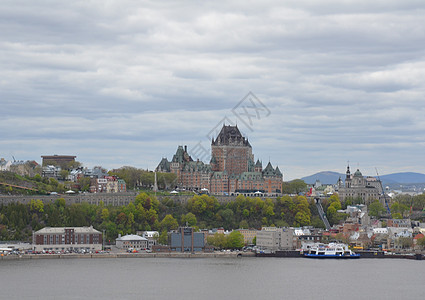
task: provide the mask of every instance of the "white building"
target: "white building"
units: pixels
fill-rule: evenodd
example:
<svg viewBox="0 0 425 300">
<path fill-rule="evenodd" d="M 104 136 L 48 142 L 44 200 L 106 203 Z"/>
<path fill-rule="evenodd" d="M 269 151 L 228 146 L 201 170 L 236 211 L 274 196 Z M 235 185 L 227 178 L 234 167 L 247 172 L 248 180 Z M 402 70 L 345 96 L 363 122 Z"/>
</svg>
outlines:
<svg viewBox="0 0 425 300">
<path fill-rule="evenodd" d="M 11 167 L 12 163 L 11 161 L 7 161 L 3 158 L 1 158 L 0 161 L 0 171 L 9 171 L 10 169 L 10 165 Z"/>
<path fill-rule="evenodd" d="M 116 240 L 116 246 L 117 248 L 126 250 L 131 249 L 138 250 L 147 249 L 148 247 L 148 239 L 144 237 L 137 235 L 132 234 L 132 235 L 119 236 Z"/>
<path fill-rule="evenodd" d="M 257 247 L 260 249 L 272 252 L 272 253 L 278 250 L 289 250 L 293 249 L 293 238 L 294 234 L 292 228 L 263 227 L 262 230 L 258 231 L 256 237 Z"/>
<path fill-rule="evenodd" d="M 373 228 L 373 234 L 388 234 L 389 232 L 388 233 L 388 228 Z"/>
<path fill-rule="evenodd" d="M 159 232 L 157 231 L 144 231 L 142 235 L 144 237 L 148 239 L 148 248 L 150 248 L 151 250 L 152 246 L 153 246 L 157 244 L 157 240 L 159 236 Z"/>
</svg>

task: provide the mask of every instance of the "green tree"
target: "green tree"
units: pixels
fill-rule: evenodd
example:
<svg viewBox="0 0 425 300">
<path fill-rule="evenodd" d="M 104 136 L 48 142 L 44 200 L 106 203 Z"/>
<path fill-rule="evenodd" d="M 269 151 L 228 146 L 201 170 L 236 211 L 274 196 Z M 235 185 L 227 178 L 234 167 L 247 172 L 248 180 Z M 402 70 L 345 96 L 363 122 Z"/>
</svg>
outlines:
<svg viewBox="0 0 425 300">
<path fill-rule="evenodd" d="M 244 245 L 244 239 L 242 233 L 239 231 L 233 230 L 227 237 L 227 248 L 236 249 L 241 249 Z"/>
<path fill-rule="evenodd" d="M 167 230 L 162 230 L 160 234 L 158 239 L 158 243 L 161 245 L 167 245 L 168 243 L 168 234 Z"/>
<path fill-rule="evenodd" d="M 247 221 L 246 220 L 242 220 L 239 224 L 239 228 L 244 229 L 248 229 L 249 227 L 249 225 Z"/>
<path fill-rule="evenodd" d="M 44 204 L 40 199 L 34 200 L 36 199 L 32 199 L 30 202 L 30 210 L 34 212 L 43 213 L 44 211 Z"/>
<path fill-rule="evenodd" d="M 376 200 L 370 204 L 369 207 L 369 215 L 377 218 L 381 217 L 386 211 L 382 203 L 381 203 L 377 200 Z"/>
<path fill-rule="evenodd" d="M 110 214 L 108 208 L 103 208 L 101 212 L 101 217 L 104 222 L 108 221 L 109 220 L 109 216 Z"/>
<path fill-rule="evenodd" d="M 120 168 L 112 170 L 107 173 L 110 175 L 115 175 L 120 178 L 124 180 L 126 183 L 127 189 L 133 189 L 137 186 L 141 179 L 141 177 L 144 172 L 148 173 L 146 171 L 129 166 L 124 166 Z M 152 184 L 148 185 L 150 186 L 154 183 L 153 182 L 152 180 Z M 153 178 L 153 174 L 152 172 L 152 176 Z"/>
<path fill-rule="evenodd" d="M 162 230 L 166 230 L 167 232 L 171 230 L 174 230 L 178 228 L 178 224 L 177 220 L 171 215 L 169 214 L 164 217 L 165 218 L 161 221 L 161 225 Z"/>
<path fill-rule="evenodd" d="M 226 247 L 226 238 L 224 234 L 220 233 L 216 233 L 212 236 L 208 236 L 207 238 L 207 242 L 208 244 L 213 246 L 218 249 L 222 249 Z"/>
<path fill-rule="evenodd" d="M 410 237 L 399 237 L 396 241 L 397 244 L 403 248 L 401 249 L 410 249 L 412 247 L 413 243 L 413 239 Z"/>
<path fill-rule="evenodd" d="M 421 249 L 425 249 L 425 237 L 420 237 L 422 238 L 418 238 L 417 241 L 417 245 L 421 247 Z"/>
<path fill-rule="evenodd" d="M 310 217 L 308 214 L 302 211 L 299 211 L 295 216 L 295 221 L 297 226 L 306 226 L 310 225 L 311 222 Z"/>
<path fill-rule="evenodd" d="M 91 179 L 88 177 L 80 177 L 77 181 L 78 184 L 81 191 L 89 191 L 91 182 Z"/>
<path fill-rule="evenodd" d="M 233 211 L 229 208 L 222 210 L 219 213 L 222 218 L 223 222 L 223 224 L 224 228 L 229 229 L 233 228 L 233 223 L 234 215 Z"/>
<path fill-rule="evenodd" d="M 65 169 L 62 169 L 59 173 L 59 175 L 62 180 L 66 180 L 69 174 L 69 171 Z"/>
<path fill-rule="evenodd" d="M 193 213 L 190 212 L 185 215 L 183 215 L 181 221 L 182 225 L 186 226 L 186 224 L 191 227 L 196 226 L 197 222 L 197 218 L 196 217 Z"/>
<path fill-rule="evenodd" d="M 303 180 L 299 179 L 296 179 L 289 182 L 284 182 L 282 185 L 282 192 L 285 194 L 298 194 L 306 191 L 307 189 L 307 185 Z"/>
</svg>

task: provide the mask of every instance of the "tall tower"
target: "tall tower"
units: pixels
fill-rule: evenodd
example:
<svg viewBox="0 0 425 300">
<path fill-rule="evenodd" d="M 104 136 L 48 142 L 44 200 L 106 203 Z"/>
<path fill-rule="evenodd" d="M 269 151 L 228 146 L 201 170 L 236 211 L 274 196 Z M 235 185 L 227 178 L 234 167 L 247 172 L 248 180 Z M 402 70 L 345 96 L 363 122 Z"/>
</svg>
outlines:
<svg viewBox="0 0 425 300">
<path fill-rule="evenodd" d="M 241 173 L 249 171 L 249 161 L 253 161 L 252 147 L 247 139 L 243 137 L 237 126 L 228 126 L 224 125 L 216 139 L 212 141 L 211 147 L 212 151 L 212 156 L 215 161 L 214 170 L 221 172 L 226 171 L 228 175 L 240 175 Z"/>
<path fill-rule="evenodd" d="M 347 168 L 346 175 L 345 184 L 346 188 L 350 188 L 351 186 L 351 176 L 349 164 L 347 164 Z"/>
</svg>

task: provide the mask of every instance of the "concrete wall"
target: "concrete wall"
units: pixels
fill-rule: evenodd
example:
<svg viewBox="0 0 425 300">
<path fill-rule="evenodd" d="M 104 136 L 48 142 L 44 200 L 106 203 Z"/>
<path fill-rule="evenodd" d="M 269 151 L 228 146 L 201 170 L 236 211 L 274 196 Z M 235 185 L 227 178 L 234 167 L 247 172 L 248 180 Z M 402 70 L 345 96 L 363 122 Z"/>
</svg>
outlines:
<svg viewBox="0 0 425 300">
<path fill-rule="evenodd" d="M 103 201 L 105 205 L 119 206 L 126 205 L 133 201 L 138 193 L 136 192 L 127 192 L 123 193 L 87 193 L 71 195 L 0 195 L 0 204 L 19 203 L 28 204 L 33 199 L 39 199 L 45 203 L 50 203 L 55 202 L 56 199 L 61 198 L 65 198 L 66 204 L 81 203 L 86 203 L 99 205 L 100 201 Z M 192 195 L 173 195 L 165 196 L 159 195 L 156 197 L 160 200 L 167 197 L 171 199 L 176 203 L 187 204 L 188 200 L 194 196 Z M 224 196 L 214 195 L 220 204 L 224 204 L 232 202 L 236 199 L 236 196 Z M 271 199 L 274 197 L 266 197 Z M 262 197 L 261 199 L 266 199 Z"/>
</svg>

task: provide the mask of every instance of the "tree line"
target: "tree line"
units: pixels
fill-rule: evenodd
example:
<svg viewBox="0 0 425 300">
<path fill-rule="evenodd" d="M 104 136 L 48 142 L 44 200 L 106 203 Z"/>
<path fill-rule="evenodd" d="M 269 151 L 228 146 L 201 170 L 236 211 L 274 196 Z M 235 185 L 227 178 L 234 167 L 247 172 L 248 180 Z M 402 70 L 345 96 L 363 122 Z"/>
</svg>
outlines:
<svg viewBox="0 0 425 300">
<path fill-rule="evenodd" d="M 291 197 L 283 196 L 272 200 L 239 196 L 232 202 L 225 204 L 220 204 L 215 197 L 207 195 L 195 195 L 185 204 L 178 203 L 171 198 L 165 197 L 160 201 L 153 195 L 143 192 L 135 197 L 134 201 L 124 206 L 107 206 L 100 202 L 99 206 L 85 203 L 69 204 L 62 198 L 58 198 L 54 203 L 45 203 L 35 198 L 27 204 L 17 203 L 4 204 L 0 205 L 0 240 L 16 240 L 31 241 L 32 232 L 47 226 L 53 227 L 74 226 L 88 226 L 92 225 L 97 229 L 106 231 L 107 239 L 112 241 L 120 234 L 130 234 L 138 231 L 155 230 L 159 231 L 161 237 L 165 238 L 168 231 L 187 225 L 199 228 L 209 229 L 222 227 L 227 230 L 242 228 L 260 228 L 264 226 L 300 226 L 313 225 L 323 227 L 319 218 L 314 204 L 302 196 Z"/>
<path fill-rule="evenodd" d="M 136 196 L 132 202 L 124 206 L 106 206 L 101 201 L 99 205 L 85 203 L 75 204 L 67 204 L 64 198 L 58 198 L 54 203 L 45 203 L 35 198 L 27 204 L 18 203 L 0 204 L 0 240 L 10 240 L 31 241 L 32 232 L 47 226 L 53 227 L 76 226 L 92 226 L 101 231 L 105 230 L 107 240 L 113 241 L 120 234 L 128 234 L 140 231 L 155 230 L 160 232 L 160 241 L 165 242 L 169 231 L 182 226 L 190 226 L 203 229 L 222 228 L 226 230 L 255 228 L 259 229 L 264 226 L 274 226 L 278 227 L 293 226 L 313 226 L 317 228 L 324 228 L 313 199 L 309 199 L 303 196 L 290 196 L 286 195 L 272 199 L 264 199 L 247 197 L 240 195 L 233 201 L 225 204 L 220 204 L 215 197 L 207 195 L 194 195 L 185 205 L 175 201 L 170 197 L 165 197 L 159 200 L 152 194 L 142 192 Z M 412 203 L 412 209 L 423 210 L 425 203 L 425 195 L 420 195 L 411 198 L 399 197 L 390 205 L 395 216 L 407 216 Z M 342 204 L 336 193 L 329 198 L 321 201 L 331 225 L 337 224 L 348 216 L 340 212 L 349 202 Z M 369 206 L 370 216 L 379 217 L 385 213 L 384 207 L 378 202 L 374 202 Z"/>
</svg>

